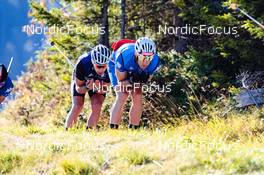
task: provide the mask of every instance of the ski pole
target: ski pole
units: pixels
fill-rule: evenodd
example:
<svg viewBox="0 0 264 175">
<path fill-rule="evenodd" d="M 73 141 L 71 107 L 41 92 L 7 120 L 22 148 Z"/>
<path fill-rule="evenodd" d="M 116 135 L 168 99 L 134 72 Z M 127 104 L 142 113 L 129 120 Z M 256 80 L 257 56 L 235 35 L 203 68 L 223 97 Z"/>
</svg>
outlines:
<svg viewBox="0 0 264 175">
<path fill-rule="evenodd" d="M 68 64 L 74 68 L 75 66 L 71 60 L 63 53 L 55 43 L 55 42 L 52 41 L 50 44 L 52 45 L 50 46 L 54 46 L 66 60 L 67 60 Z"/>
<path fill-rule="evenodd" d="M 230 5 L 230 8 L 233 10 L 241 11 L 240 12 L 246 16 L 255 23 L 263 29 L 264 29 L 264 25 L 262 24 L 247 13 L 243 10 L 239 8 L 237 4 L 233 3 Z"/>
<path fill-rule="evenodd" d="M 8 67 L 7 71 L 9 74 L 13 61 L 13 57 L 11 57 Z"/>
<path fill-rule="evenodd" d="M 59 46 L 56 46 L 54 41 L 53 40 L 50 44 L 50 45 L 55 47 L 67 60 L 70 65 L 74 67 L 74 65 L 70 59 L 57 47 Z M 92 50 L 95 49 L 90 46 L 86 44 L 85 45 L 85 46 Z M 95 50 L 95 52 L 100 53 L 99 51 Z M 103 57 L 107 58 L 104 54 Z"/>
<path fill-rule="evenodd" d="M 60 53 L 67 61 L 72 68 L 76 67 L 75 66 L 71 60 L 59 49 L 60 48 L 55 45 L 55 42 L 52 41 L 50 44 L 52 45 L 50 46 L 54 46 Z M 85 77 L 86 80 L 91 80 L 89 78 Z"/>
</svg>

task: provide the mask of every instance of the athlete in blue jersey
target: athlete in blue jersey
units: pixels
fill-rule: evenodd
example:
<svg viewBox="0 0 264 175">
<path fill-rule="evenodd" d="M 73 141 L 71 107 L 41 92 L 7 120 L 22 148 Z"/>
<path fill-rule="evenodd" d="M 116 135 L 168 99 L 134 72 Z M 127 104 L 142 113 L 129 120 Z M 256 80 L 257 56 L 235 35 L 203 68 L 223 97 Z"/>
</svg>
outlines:
<svg viewBox="0 0 264 175">
<path fill-rule="evenodd" d="M 11 80 L 8 76 L 8 73 L 6 67 L 2 64 L 0 64 L 0 104 L 4 101 L 6 97 L 10 94 L 14 87 L 14 86 Z"/>
<path fill-rule="evenodd" d="M 66 130 L 72 126 L 76 122 L 79 115 L 84 105 L 84 101 L 86 92 L 88 92 L 89 96 L 91 100 L 91 108 L 92 110 L 89 117 L 87 121 L 87 129 L 96 127 L 98 122 L 101 110 L 102 105 L 105 98 L 106 92 L 107 91 L 101 88 L 110 85 L 110 81 L 107 70 L 107 64 L 110 56 L 110 52 L 108 48 L 102 45 L 98 45 L 90 52 L 83 55 L 79 57 L 78 61 L 75 67 L 71 89 L 72 89 L 73 103 L 71 110 L 68 115 L 66 120 L 65 127 Z"/>
<path fill-rule="evenodd" d="M 136 43 L 131 43 L 125 44 L 112 53 L 112 55 L 108 64 L 108 70 L 112 86 L 116 93 L 116 99 L 110 113 L 110 128 L 115 128 L 117 129 L 120 123 L 122 115 L 122 109 L 130 93 L 132 98 L 132 103 L 129 114 L 130 116 L 129 124 L 129 128 L 137 129 L 139 126 L 140 120 L 142 113 L 142 92 L 141 85 L 151 80 L 152 76 L 158 68 L 160 60 L 156 52 L 156 47 L 154 42 L 150 39 L 146 37 L 142 37 L 137 40 Z"/>
</svg>

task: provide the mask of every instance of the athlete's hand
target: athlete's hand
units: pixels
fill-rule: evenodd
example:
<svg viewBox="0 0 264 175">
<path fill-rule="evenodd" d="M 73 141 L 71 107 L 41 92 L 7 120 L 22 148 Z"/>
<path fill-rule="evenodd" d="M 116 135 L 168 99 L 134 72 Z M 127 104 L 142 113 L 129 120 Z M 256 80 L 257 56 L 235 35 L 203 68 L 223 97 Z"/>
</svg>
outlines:
<svg viewBox="0 0 264 175">
<path fill-rule="evenodd" d="M 103 94 L 102 89 L 102 84 L 99 80 L 95 80 L 96 93 L 101 94 Z"/>
<path fill-rule="evenodd" d="M 149 74 L 142 72 L 144 73 L 132 73 L 129 77 L 129 81 L 132 83 L 146 83 L 148 82 L 150 77 Z"/>
<path fill-rule="evenodd" d="M 4 96 L 0 96 L 0 105 L 5 99 L 5 97 Z"/>
<path fill-rule="evenodd" d="M 91 80 L 87 80 L 86 83 L 86 87 L 88 90 L 92 90 L 93 88 L 94 80 L 92 78 Z"/>
<path fill-rule="evenodd" d="M 108 90 L 106 86 L 110 85 L 110 83 L 102 82 L 104 81 L 95 80 L 95 84 L 97 89 L 97 93 L 101 94 L 105 94 Z"/>
<path fill-rule="evenodd" d="M 131 82 L 130 84 L 129 80 L 123 80 L 125 81 L 121 81 L 120 84 L 122 86 L 131 86 Z"/>
<path fill-rule="evenodd" d="M 95 80 L 95 84 L 98 88 L 99 87 L 103 84 L 98 80 Z"/>
<path fill-rule="evenodd" d="M 123 89 L 127 90 L 131 90 L 132 89 L 132 85 L 130 81 L 129 80 L 125 80 L 120 82 L 119 83 L 122 88 Z"/>
</svg>

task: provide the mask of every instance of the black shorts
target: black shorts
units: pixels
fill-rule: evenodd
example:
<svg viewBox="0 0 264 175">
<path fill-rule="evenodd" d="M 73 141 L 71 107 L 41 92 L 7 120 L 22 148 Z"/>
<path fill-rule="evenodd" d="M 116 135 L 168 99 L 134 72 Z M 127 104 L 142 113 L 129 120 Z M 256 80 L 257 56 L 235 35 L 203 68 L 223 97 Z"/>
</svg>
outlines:
<svg viewBox="0 0 264 175">
<path fill-rule="evenodd" d="M 72 90 L 73 94 L 72 92 L 73 96 L 75 96 L 85 97 L 85 94 L 81 94 L 77 92 L 75 83 L 73 83 L 72 87 L 73 89 Z M 99 93 L 92 91 L 94 90 L 90 90 L 88 91 L 89 97 L 91 97 L 96 94 L 97 94 Z M 99 94 L 102 95 L 105 97 L 106 97 L 106 94 Z"/>
</svg>

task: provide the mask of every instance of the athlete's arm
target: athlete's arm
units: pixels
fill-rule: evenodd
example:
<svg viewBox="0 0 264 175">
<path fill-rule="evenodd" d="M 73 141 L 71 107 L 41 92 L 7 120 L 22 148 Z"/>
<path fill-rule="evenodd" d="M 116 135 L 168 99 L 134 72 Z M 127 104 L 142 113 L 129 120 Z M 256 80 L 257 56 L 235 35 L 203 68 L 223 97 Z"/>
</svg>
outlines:
<svg viewBox="0 0 264 175">
<path fill-rule="evenodd" d="M 122 72 L 117 69 L 115 71 L 117 78 L 120 82 L 128 79 L 128 73 L 126 71 Z"/>
<path fill-rule="evenodd" d="M 77 78 L 75 78 L 76 90 L 77 92 L 81 94 L 85 94 L 88 90 L 87 84 L 86 81 L 82 81 Z"/>
<path fill-rule="evenodd" d="M 91 80 L 87 80 L 86 82 L 85 73 L 85 72 L 83 64 L 81 60 L 77 63 L 77 64 L 74 71 L 74 77 L 75 77 L 74 79 L 76 87 L 76 91 L 81 94 L 85 94 L 89 89 L 92 89 L 92 87 L 91 87 L 93 82 Z"/>
<path fill-rule="evenodd" d="M 0 96 L 0 104 L 5 100 L 5 96 Z"/>
<path fill-rule="evenodd" d="M 128 79 L 128 73 L 126 72 L 120 72 L 120 71 L 116 69 L 116 72 L 115 70 L 117 78 L 120 83 L 120 85 L 124 86 L 128 86 L 129 85 L 130 87 L 131 84 Z"/>
</svg>

